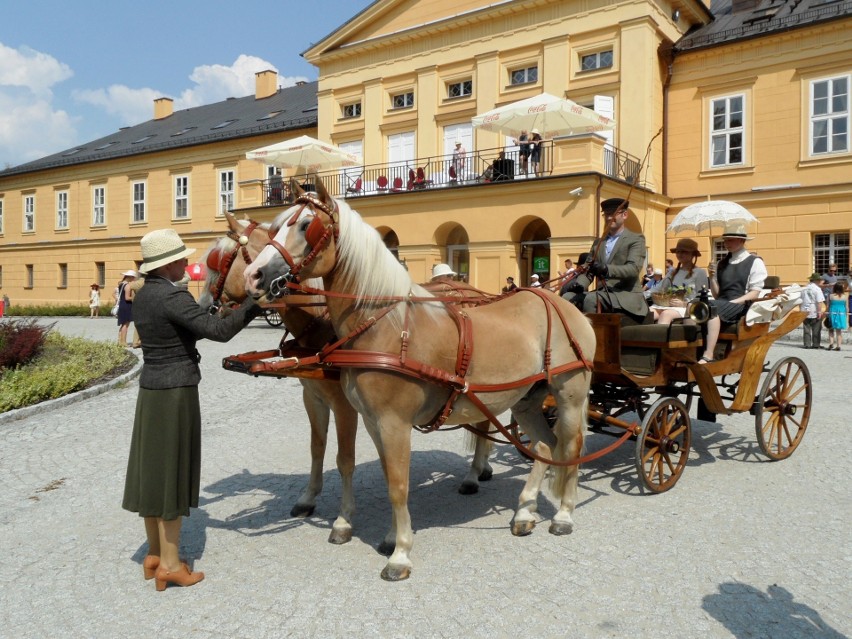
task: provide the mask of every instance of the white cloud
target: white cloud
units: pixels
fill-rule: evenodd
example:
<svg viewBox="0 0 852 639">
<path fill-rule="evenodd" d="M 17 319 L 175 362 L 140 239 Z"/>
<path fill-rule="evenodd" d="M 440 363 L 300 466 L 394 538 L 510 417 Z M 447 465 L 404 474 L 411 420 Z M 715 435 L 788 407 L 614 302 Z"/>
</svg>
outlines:
<svg viewBox="0 0 852 639">
<path fill-rule="evenodd" d="M 18 49 L 13 49 L 0 43 L 0 86 L 14 86 L 27 88 L 35 94 L 43 97 L 49 96 L 51 87 L 55 84 L 73 76 L 73 72 L 69 66 L 60 62 L 51 56 L 34 50 L 25 46 Z"/>
<path fill-rule="evenodd" d="M 216 64 L 197 66 L 189 76 L 193 86 L 181 92 L 180 96 L 175 98 L 174 109 L 179 110 L 218 102 L 231 97 L 240 97 L 255 94 L 255 73 L 265 70 L 277 70 L 274 65 L 260 58 L 243 54 L 230 66 Z M 86 90 L 76 90 L 72 94 L 76 100 L 100 107 L 110 114 L 119 116 L 125 125 L 134 125 L 153 118 L 153 101 L 160 97 L 174 97 L 154 89 L 146 88 L 135 89 L 122 85 L 113 85 L 106 89 Z M 279 77 L 279 86 L 291 86 L 300 80 L 308 80 L 303 77 Z"/>
<path fill-rule="evenodd" d="M 77 120 L 64 111 L 54 108 L 52 86 L 73 76 L 71 68 L 52 57 L 24 46 L 18 49 L 13 49 L 0 43 L 0 151 L 0 169 L 40 158 L 73 145 L 75 141 Z"/>
</svg>

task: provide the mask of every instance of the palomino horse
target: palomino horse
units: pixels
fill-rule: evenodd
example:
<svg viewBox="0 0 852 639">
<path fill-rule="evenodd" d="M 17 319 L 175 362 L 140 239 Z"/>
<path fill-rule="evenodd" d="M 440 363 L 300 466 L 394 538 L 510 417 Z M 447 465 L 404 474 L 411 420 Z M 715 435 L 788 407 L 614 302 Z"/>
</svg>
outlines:
<svg viewBox="0 0 852 639">
<path fill-rule="evenodd" d="M 299 378 L 303 388 L 303 400 L 311 426 L 311 469 L 308 484 L 291 510 L 291 516 L 304 517 L 312 515 L 323 486 L 323 466 L 328 434 L 330 414 L 334 414 L 338 445 L 337 464 L 342 486 L 340 512 L 332 527 L 328 542 L 341 544 L 351 540 L 355 503 L 352 478 L 355 466 L 355 444 L 358 414 L 345 396 L 338 380 Z M 226 213 L 229 229 L 228 234 L 214 243 L 204 257 L 208 272 L 204 289 L 198 304 L 208 307 L 221 302 L 240 302 L 245 299 L 244 272 L 247 265 L 266 245 L 269 239 L 269 224 L 258 224 L 249 220 L 238 221 L 230 213 Z M 302 348 L 317 351 L 334 339 L 334 330 L 325 312 L 323 297 L 307 296 L 285 306 L 282 312 L 284 326 Z M 491 441 L 476 437 L 474 456 L 471 467 L 458 489 L 461 494 L 473 494 L 479 491 L 479 481 L 489 481 L 493 472 L 487 460 L 491 449 Z M 322 287 L 322 280 L 308 280 L 305 284 L 317 288 Z"/>
<path fill-rule="evenodd" d="M 475 423 L 510 410 L 543 458 L 545 444 L 558 466 L 553 487 L 561 503 L 549 529 L 556 535 L 573 531 L 572 513 L 577 500 L 577 466 L 564 463 L 577 458 L 582 448 L 595 339 L 590 322 L 572 305 L 547 291 L 524 289 L 493 303 L 457 311 L 412 282 L 406 270 L 385 247 L 377 232 L 344 202 L 333 201 L 319 184 L 316 194 L 306 194 L 296 187 L 296 204 L 278 218 L 290 217 L 246 271 L 246 289 L 255 296 L 279 290 L 297 278 L 322 277 L 331 321 L 343 347 L 325 356 L 329 363 L 340 366 L 344 392 L 360 413 L 377 448 L 386 478 L 393 516 L 391 529 L 379 548 L 393 551 L 381 575 L 386 580 L 401 580 L 410 576 L 413 535 L 408 504 L 412 425 Z M 512 524 L 513 534 L 528 534 L 534 526 L 538 492 L 546 467 L 537 461 L 520 496 Z M 558 420 L 552 432 L 542 413 L 542 402 L 549 391 L 555 397 Z"/>
</svg>

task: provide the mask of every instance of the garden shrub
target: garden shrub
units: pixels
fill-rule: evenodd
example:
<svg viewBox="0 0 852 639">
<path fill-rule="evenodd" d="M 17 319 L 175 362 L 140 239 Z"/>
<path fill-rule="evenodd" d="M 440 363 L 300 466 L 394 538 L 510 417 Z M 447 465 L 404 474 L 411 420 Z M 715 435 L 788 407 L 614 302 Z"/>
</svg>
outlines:
<svg viewBox="0 0 852 639">
<path fill-rule="evenodd" d="M 41 353 L 47 336 L 55 324 L 45 326 L 39 325 L 35 319 L 11 320 L 0 322 L 0 371 L 7 369 L 12 369 L 30 362 Z"/>
</svg>

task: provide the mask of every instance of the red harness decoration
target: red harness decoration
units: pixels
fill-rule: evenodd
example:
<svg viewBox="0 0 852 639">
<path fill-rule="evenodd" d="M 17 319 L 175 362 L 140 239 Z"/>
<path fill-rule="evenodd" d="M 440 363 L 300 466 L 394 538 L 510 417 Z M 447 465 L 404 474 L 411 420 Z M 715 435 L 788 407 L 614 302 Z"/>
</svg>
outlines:
<svg viewBox="0 0 852 639">
<path fill-rule="evenodd" d="M 208 255 L 206 262 L 208 269 L 219 273 L 219 277 L 210 290 L 214 303 L 218 303 L 223 295 L 224 285 L 234 260 L 240 250 L 242 252 L 242 256 L 246 264 L 251 264 L 252 260 L 247 249 L 248 240 L 251 234 L 260 224 L 250 219 L 248 224 L 238 236 L 230 229 L 226 235 L 237 243 L 235 248 L 225 255 L 221 250 L 211 251 Z"/>
</svg>

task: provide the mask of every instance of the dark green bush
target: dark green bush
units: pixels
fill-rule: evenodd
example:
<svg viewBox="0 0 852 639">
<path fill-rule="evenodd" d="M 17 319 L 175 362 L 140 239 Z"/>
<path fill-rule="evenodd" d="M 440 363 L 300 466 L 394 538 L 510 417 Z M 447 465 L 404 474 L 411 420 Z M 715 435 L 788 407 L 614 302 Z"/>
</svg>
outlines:
<svg viewBox="0 0 852 639">
<path fill-rule="evenodd" d="M 68 305 L 49 305 L 21 306 L 17 305 L 12 308 L 11 312 L 7 313 L 8 316 L 35 317 L 60 317 L 89 316 L 90 310 L 87 305 L 66 304 Z M 105 306 L 101 305 L 100 314 L 108 316 L 111 306 Z"/>
</svg>

